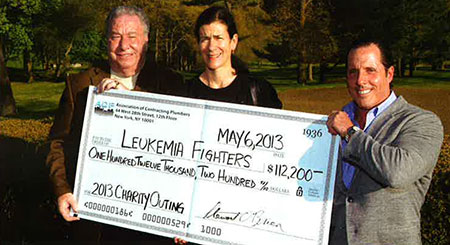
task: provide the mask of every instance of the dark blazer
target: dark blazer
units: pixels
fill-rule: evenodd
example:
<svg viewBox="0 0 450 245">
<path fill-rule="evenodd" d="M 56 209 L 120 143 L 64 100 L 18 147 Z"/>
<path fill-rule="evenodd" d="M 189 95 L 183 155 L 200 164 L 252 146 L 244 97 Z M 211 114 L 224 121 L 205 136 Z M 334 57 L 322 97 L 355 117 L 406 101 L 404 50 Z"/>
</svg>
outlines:
<svg viewBox="0 0 450 245">
<path fill-rule="evenodd" d="M 107 64 L 102 66 L 94 67 L 84 72 L 74 75 L 70 75 L 66 81 L 66 86 L 60 100 L 59 107 L 56 113 L 53 125 L 49 133 L 50 149 L 46 162 L 49 169 L 49 175 L 57 197 L 68 192 L 72 192 L 75 175 L 78 151 L 86 103 L 88 88 L 91 85 L 96 86 L 105 78 L 110 77 L 110 68 Z M 185 92 L 184 83 L 182 76 L 167 68 L 159 66 L 152 62 L 146 62 L 144 66 L 141 70 L 137 79 L 135 90 L 172 95 L 184 95 Z"/>
<path fill-rule="evenodd" d="M 330 235 L 330 244 L 421 244 L 420 223 L 420 210 L 431 181 L 432 172 L 438 158 L 443 138 L 443 127 L 438 117 L 433 113 L 409 104 L 400 95 L 395 102 L 374 120 L 367 133 L 359 131 L 352 136 L 347 146 L 338 161 Z M 354 165 L 356 169 L 351 187 L 347 190 L 342 180 L 342 158 Z"/>
</svg>

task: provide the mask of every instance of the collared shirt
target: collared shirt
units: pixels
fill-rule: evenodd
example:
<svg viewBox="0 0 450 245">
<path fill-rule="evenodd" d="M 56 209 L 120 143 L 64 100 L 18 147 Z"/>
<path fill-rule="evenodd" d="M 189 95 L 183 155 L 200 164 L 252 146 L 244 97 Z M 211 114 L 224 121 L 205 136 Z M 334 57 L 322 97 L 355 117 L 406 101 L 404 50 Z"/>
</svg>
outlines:
<svg viewBox="0 0 450 245">
<path fill-rule="evenodd" d="M 342 110 L 348 114 L 353 124 L 361 128 L 366 132 L 370 127 L 373 121 L 395 101 L 397 97 L 393 91 L 392 91 L 390 95 L 387 99 L 377 106 L 368 111 L 366 118 L 366 122 L 365 125 L 359 125 L 356 119 L 356 114 L 358 107 L 355 102 L 351 102 L 345 106 Z M 355 167 L 347 162 L 343 161 L 343 181 L 348 190 L 350 188 L 355 170 Z M 346 141 L 341 141 L 342 150 L 345 150 L 347 143 Z"/>
<path fill-rule="evenodd" d="M 139 74 L 133 75 L 135 76 L 127 77 L 123 77 L 118 74 L 111 69 L 110 71 L 111 75 L 111 78 L 115 79 L 120 82 L 120 83 L 126 87 L 131 90 L 134 89 L 136 84 L 137 78 Z"/>
</svg>

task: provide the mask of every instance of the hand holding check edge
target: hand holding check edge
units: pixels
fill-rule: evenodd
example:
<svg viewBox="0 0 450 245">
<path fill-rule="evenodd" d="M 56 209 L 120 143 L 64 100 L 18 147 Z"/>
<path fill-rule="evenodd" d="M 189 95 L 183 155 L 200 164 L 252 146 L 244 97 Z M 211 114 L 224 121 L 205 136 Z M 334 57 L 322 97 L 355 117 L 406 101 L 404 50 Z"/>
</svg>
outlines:
<svg viewBox="0 0 450 245">
<path fill-rule="evenodd" d="M 69 222 L 73 221 L 80 220 L 80 218 L 75 216 L 70 216 L 70 209 L 71 207 L 76 214 L 78 211 L 78 204 L 74 197 L 72 193 L 67 193 L 58 197 L 57 202 L 58 200 L 58 209 L 64 219 Z"/>
<path fill-rule="evenodd" d="M 349 129 L 353 127 L 354 125 L 353 123 L 346 112 L 342 111 L 333 111 L 329 114 L 327 122 L 328 132 L 332 134 L 333 135 L 340 135 L 344 139 L 347 134 Z"/>
<path fill-rule="evenodd" d="M 97 92 L 100 93 L 107 91 L 111 89 L 128 90 L 130 89 L 128 88 L 120 82 L 115 79 L 111 78 L 104 78 L 97 87 Z"/>
</svg>

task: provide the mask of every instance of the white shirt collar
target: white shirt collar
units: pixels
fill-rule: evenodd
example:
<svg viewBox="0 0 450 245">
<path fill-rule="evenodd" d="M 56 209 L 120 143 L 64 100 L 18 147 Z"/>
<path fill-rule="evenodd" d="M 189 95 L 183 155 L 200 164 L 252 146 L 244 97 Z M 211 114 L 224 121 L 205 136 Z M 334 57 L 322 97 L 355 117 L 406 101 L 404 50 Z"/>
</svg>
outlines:
<svg viewBox="0 0 450 245">
<path fill-rule="evenodd" d="M 367 114 L 366 121 L 366 125 L 364 126 L 364 130 L 371 124 L 373 120 L 377 117 L 385 110 L 395 101 L 397 97 L 394 92 L 393 90 L 390 95 L 387 99 L 377 106 L 371 109 Z"/>
<path fill-rule="evenodd" d="M 124 77 L 115 72 L 112 69 L 110 70 L 111 78 L 115 79 L 125 86 L 126 87 L 131 90 L 135 88 L 138 75 L 140 74 L 138 73 L 133 76 L 129 77 Z"/>
</svg>

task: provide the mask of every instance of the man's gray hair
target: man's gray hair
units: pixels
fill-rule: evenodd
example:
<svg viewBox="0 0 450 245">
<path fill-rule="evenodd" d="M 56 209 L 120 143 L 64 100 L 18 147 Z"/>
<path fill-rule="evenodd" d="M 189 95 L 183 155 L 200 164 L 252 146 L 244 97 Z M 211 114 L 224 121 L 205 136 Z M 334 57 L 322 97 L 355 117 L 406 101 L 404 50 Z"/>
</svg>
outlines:
<svg viewBox="0 0 450 245">
<path fill-rule="evenodd" d="M 109 14 L 106 20 L 106 33 L 109 37 L 112 26 L 113 20 L 123 15 L 137 16 L 140 20 L 143 25 L 145 35 L 148 35 L 149 31 L 149 20 L 145 12 L 141 9 L 137 7 L 133 6 L 121 6 L 114 8 Z"/>
</svg>

